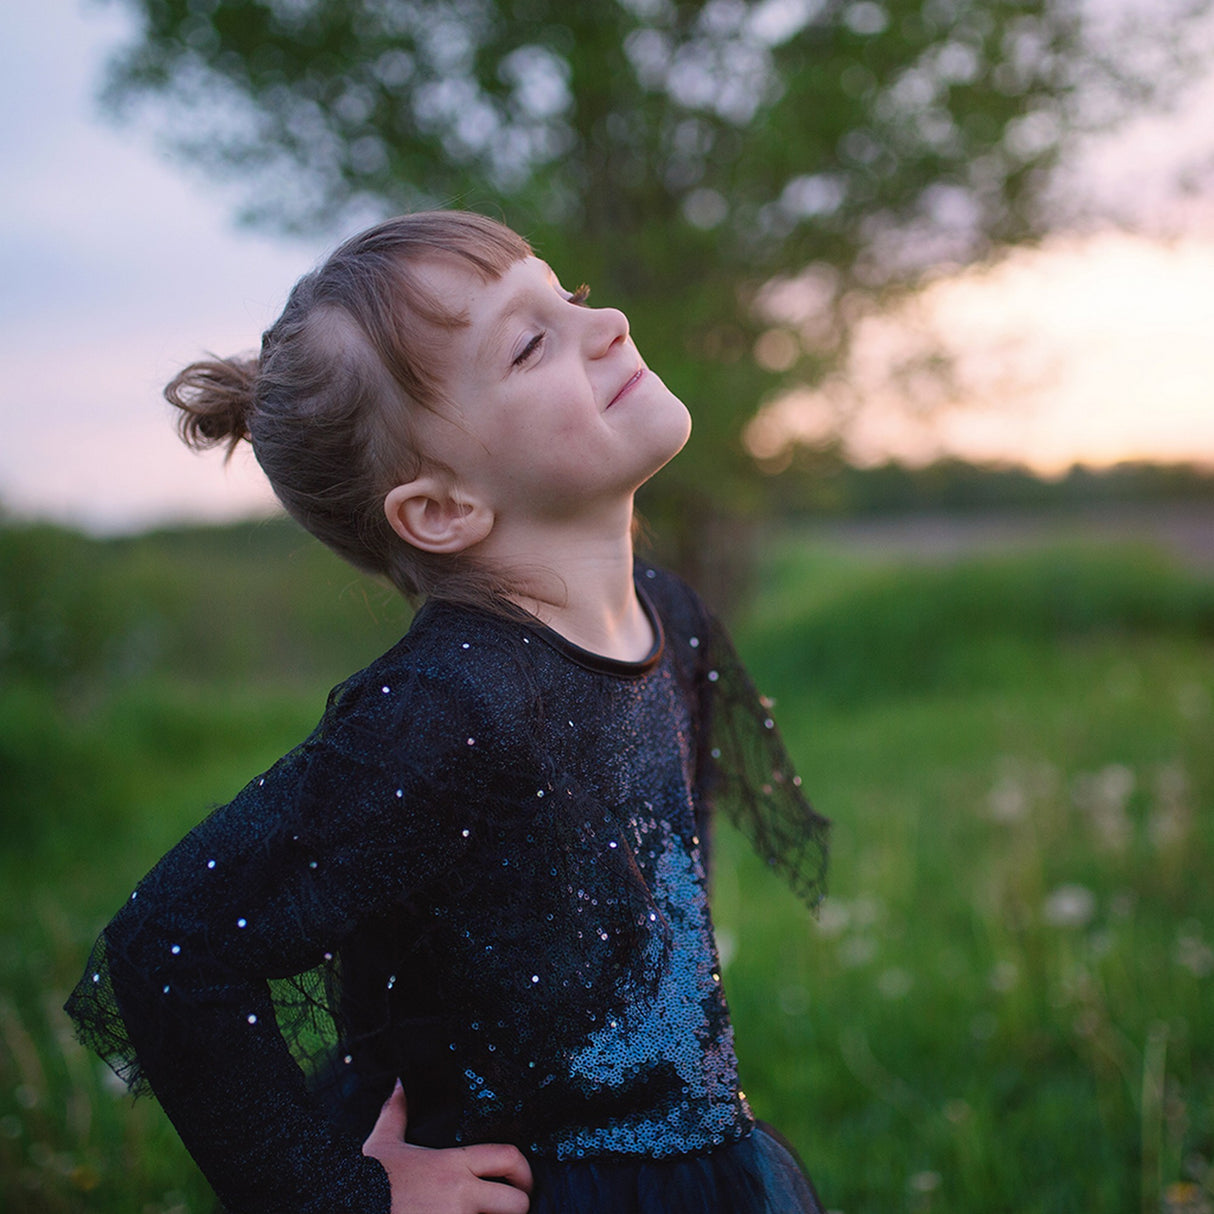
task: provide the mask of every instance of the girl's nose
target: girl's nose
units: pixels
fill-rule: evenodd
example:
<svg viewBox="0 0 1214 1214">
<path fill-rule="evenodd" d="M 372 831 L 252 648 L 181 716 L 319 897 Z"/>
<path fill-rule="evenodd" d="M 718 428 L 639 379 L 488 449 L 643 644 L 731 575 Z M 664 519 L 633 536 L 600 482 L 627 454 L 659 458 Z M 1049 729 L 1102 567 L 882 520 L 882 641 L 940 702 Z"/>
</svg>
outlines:
<svg viewBox="0 0 1214 1214">
<path fill-rule="evenodd" d="M 627 339 L 630 332 L 628 320 L 622 311 L 614 308 L 607 307 L 587 310 L 587 316 L 590 321 L 587 336 L 587 346 L 589 354 L 593 357 L 602 357 L 617 344 Z"/>
</svg>

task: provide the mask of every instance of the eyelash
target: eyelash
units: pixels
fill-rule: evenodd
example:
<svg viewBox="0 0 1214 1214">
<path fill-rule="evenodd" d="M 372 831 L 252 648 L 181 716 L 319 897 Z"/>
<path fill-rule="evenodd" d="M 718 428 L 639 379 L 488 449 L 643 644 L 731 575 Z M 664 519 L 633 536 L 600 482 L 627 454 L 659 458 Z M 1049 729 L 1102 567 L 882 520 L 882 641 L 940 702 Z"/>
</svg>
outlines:
<svg viewBox="0 0 1214 1214">
<path fill-rule="evenodd" d="M 525 364 L 539 348 L 546 336 L 546 331 L 542 331 L 530 339 L 524 348 L 515 358 L 512 365 L 517 367 Z M 585 306 L 590 294 L 590 288 L 588 284 L 582 283 L 572 294 L 567 297 L 567 302 L 577 306 Z"/>
</svg>

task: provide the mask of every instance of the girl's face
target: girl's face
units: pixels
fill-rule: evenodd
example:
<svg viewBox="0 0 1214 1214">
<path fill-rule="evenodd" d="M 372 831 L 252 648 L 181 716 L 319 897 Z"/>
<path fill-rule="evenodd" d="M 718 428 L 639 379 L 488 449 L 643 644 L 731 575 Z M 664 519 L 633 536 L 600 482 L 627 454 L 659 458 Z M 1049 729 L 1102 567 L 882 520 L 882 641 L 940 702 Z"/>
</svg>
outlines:
<svg viewBox="0 0 1214 1214">
<path fill-rule="evenodd" d="M 589 308 L 562 287 L 546 263 L 529 256 L 513 265 L 500 279 L 488 283 L 455 260 L 435 259 L 422 270 L 430 286 L 454 311 L 466 313 L 469 324 L 443 335 L 444 392 L 455 406 L 421 418 L 421 449 L 448 467 L 464 490 L 482 495 L 500 519 L 571 517 L 571 513 L 630 500 L 632 493 L 682 448 L 691 430 L 688 410 L 645 365 L 631 339 L 627 320 L 619 310 Z"/>
</svg>

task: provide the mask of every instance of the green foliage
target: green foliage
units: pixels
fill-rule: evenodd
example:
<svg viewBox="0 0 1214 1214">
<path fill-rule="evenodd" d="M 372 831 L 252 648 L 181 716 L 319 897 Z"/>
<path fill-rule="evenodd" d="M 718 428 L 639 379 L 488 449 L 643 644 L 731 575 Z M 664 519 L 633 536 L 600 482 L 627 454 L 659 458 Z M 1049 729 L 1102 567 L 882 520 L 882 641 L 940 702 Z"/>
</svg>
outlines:
<svg viewBox="0 0 1214 1214">
<path fill-rule="evenodd" d="M 357 574 L 289 521 L 277 519 L 227 528 L 166 530 L 129 538 L 93 540 L 53 526 L 13 524 L 0 529 L 0 678 L 36 680 L 67 696 L 156 676 L 204 682 L 243 670 L 247 678 L 313 684 L 319 679 L 337 680 L 400 636 L 409 621 L 406 606 L 393 590 Z M 301 583 L 309 587 L 309 594 L 294 593 Z"/>
<path fill-rule="evenodd" d="M 781 692 L 836 706 L 947 688 L 978 689 L 1074 643 L 1164 634 L 1214 639 L 1214 580 L 1196 578 L 1151 549 L 1124 546 L 1046 549 L 1025 555 L 980 558 L 940 565 L 879 565 L 855 571 L 832 593 L 818 594 L 796 607 L 791 602 L 800 590 L 773 585 L 759 598 L 763 627 L 752 648 L 757 663 L 774 671 Z"/>
<path fill-rule="evenodd" d="M 1138 507 L 1151 502 L 1207 502 L 1214 498 L 1214 476 L 1208 468 L 1192 464 L 1165 464 L 1129 461 L 1098 469 L 1076 464 L 1061 477 L 1045 478 L 1020 465 L 984 465 L 947 457 L 919 467 L 894 461 L 860 468 L 833 457 L 831 452 L 796 452 L 786 475 L 774 476 L 770 503 L 779 517 L 836 515 L 857 516 L 936 511 L 962 513 L 986 510 L 1084 508 L 1123 503 Z"/>
<path fill-rule="evenodd" d="M 113 63 L 107 97 L 119 110 L 154 101 L 157 119 L 193 162 L 242 181 L 252 217 L 279 226 L 333 228 L 385 212 L 452 204 L 490 209 L 526 235 L 564 277 L 593 283 L 596 298 L 626 308 L 646 356 L 698 419 L 689 451 L 651 491 L 649 509 L 678 531 L 684 569 L 715 552 L 720 517 L 758 512 L 764 489 L 739 441 L 740 429 L 767 395 L 788 381 L 812 381 L 835 361 L 864 302 L 943 264 L 965 263 L 1041 231 L 1048 171 L 1081 113 L 1111 121 L 1182 80 L 1183 44 L 1173 23 L 1209 6 L 1202 0 L 1132 30 L 1084 28 L 1081 0 L 807 0 L 803 3 L 762 0 L 294 0 L 126 0 L 138 32 Z M 775 277 L 795 278 L 812 267 L 817 292 L 787 313 L 756 306 L 762 287 Z M 758 333 L 771 324 L 785 326 L 795 353 L 789 365 L 765 369 L 751 354 Z M 815 319 L 812 340 L 796 344 L 808 311 Z"/>
<path fill-rule="evenodd" d="M 815 545 L 792 533 L 761 554 L 761 593 L 738 639 L 762 689 L 776 695 L 779 723 L 818 806 L 835 820 L 830 897 L 815 921 L 730 833 L 718 845 L 715 902 L 746 1090 L 757 1112 L 792 1138 L 832 1208 L 858 1214 L 894 1211 L 1124 1214 L 1127 1209 L 1195 1214 L 1214 1192 L 1214 1023 L 1208 1014 L 1214 971 L 1214 749 L 1214 665 L 1210 580 L 1137 549 L 1035 551 L 934 566 L 894 566 Z M 275 525 L 99 542 L 55 530 L 0 530 L 5 657 L 0 687 L 0 779 L 3 789 L 0 932 L 0 1206 L 17 1214 L 208 1212 L 214 1202 L 153 1101 L 130 1105 L 76 1043 L 59 1010 L 95 934 L 140 874 L 215 802 L 224 800 L 311 728 L 330 683 L 390 642 L 395 628 L 367 609 L 350 578 L 288 528 Z M 162 639 L 138 667 L 116 661 L 124 636 L 154 600 Z M 211 629 L 205 662 L 191 650 L 202 623 Z"/>
</svg>

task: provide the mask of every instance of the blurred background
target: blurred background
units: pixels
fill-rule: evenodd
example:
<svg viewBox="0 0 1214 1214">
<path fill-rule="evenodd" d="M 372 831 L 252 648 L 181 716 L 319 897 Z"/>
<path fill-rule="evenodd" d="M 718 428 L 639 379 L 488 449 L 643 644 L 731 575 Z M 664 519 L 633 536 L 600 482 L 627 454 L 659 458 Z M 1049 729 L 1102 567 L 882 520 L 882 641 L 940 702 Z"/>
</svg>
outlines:
<svg viewBox="0 0 1214 1214">
<path fill-rule="evenodd" d="M 837 822 L 831 901 L 812 922 L 727 838 L 715 894 L 747 1090 L 759 1114 L 786 1130 L 835 1210 L 1210 1211 L 1214 1208 L 1214 927 L 1210 875 L 1214 789 L 1214 13 L 1208 0 L 612 0 L 580 6 L 543 0 L 49 0 L 4 17 L 2 90 L 0 568 L 0 1202 L 13 1211 L 210 1211 L 210 1197 L 152 1103 L 130 1109 L 57 1011 L 94 937 L 130 885 L 191 823 L 307 732 L 330 685 L 380 651 L 407 625 L 407 610 L 279 518 L 252 459 L 194 458 L 176 439 L 159 388 L 187 360 L 255 348 L 296 278 L 343 235 L 398 209 L 457 204 L 500 216 L 527 236 L 566 281 L 628 311 L 640 349 L 694 412 L 693 442 L 644 496 L 656 548 L 727 613 L 819 807 Z"/>
</svg>

